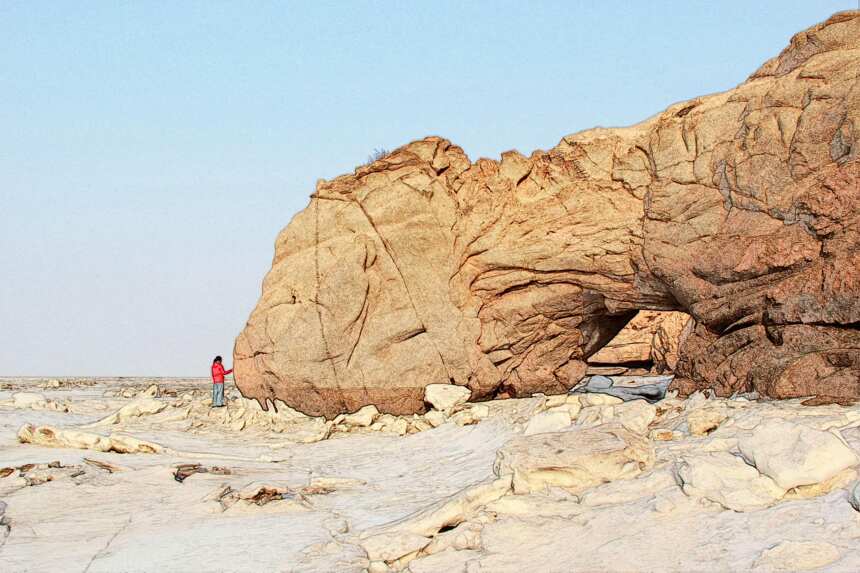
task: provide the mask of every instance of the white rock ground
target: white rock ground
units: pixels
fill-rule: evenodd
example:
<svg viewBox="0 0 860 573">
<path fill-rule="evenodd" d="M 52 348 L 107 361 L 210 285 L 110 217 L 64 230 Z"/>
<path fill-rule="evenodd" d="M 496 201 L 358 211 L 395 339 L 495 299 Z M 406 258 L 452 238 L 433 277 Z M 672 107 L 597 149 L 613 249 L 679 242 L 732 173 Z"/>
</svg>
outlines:
<svg viewBox="0 0 860 573">
<path fill-rule="evenodd" d="M 200 381 L 160 382 L 156 389 L 146 381 L 52 381 L 0 380 L 0 571 L 405 571 L 418 572 L 625 571 L 860 571 L 860 518 L 856 469 L 860 447 L 860 406 L 803 407 L 798 403 L 711 399 L 699 394 L 687 400 L 668 398 L 654 405 L 596 394 L 531 398 L 478 404 L 445 402 L 444 410 L 413 417 L 384 416 L 370 408 L 328 423 L 281 408 L 278 414 L 264 413 L 231 391 L 228 408 L 209 410 L 207 384 Z M 181 483 L 173 475 L 182 464 L 199 464 L 204 473 L 189 473 Z"/>
</svg>

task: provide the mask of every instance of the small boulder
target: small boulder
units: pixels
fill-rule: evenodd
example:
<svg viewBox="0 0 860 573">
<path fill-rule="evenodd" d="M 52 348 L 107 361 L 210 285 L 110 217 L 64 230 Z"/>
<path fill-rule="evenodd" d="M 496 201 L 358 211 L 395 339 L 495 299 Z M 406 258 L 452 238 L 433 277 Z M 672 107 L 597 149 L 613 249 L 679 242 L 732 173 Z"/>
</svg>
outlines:
<svg viewBox="0 0 860 573">
<path fill-rule="evenodd" d="M 525 436 L 551 432 L 557 432 L 566 428 L 571 424 L 571 418 L 568 412 L 566 411 L 557 411 L 540 413 L 531 418 L 525 428 L 524 433 Z"/>
<path fill-rule="evenodd" d="M 471 391 L 466 387 L 448 384 L 431 384 L 425 387 L 424 401 L 430 404 L 437 410 L 444 411 L 448 411 L 459 405 L 466 403 L 471 395 Z"/>
<path fill-rule="evenodd" d="M 785 495 L 785 489 L 781 488 L 770 478 L 762 475 L 754 468 L 746 464 L 741 458 L 726 452 L 714 452 L 706 454 L 696 455 L 683 458 L 676 468 L 676 472 L 682 484 L 683 491 L 690 497 L 703 498 L 713 501 L 728 509 L 740 512 L 746 512 L 764 508 L 774 504 Z"/>
<path fill-rule="evenodd" d="M 614 407 L 614 415 L 623 427 L 635 433 L 644 435 L 647 434 L 649 426 L 655 419 L 657 410 L 655 406 L 643 400 L 633 400 Z"/>
<path fill-rule="evenodd" d="M 405 418 L 398 417 L 393 420 L 389 422 L 385 423 L 382 429 L 385 431 L 394 433 L 401 436 L 406 435 L 409 425 Z"/>
<path fill-rule="evenodd" d="M 475 414 L 475 413 L 471 408 L 469 409 L 461 410 L 451 416 L 450 420 L 459 426 L 471 425 L 479 422 L 481 418 Z"/>
<path fill-rule="evenodd" d="M 448 420 L 445 414 L 437 410 L 430 410 L 424 415 L 425 421 L 435 428 L 443 424 Z"/>
<path fill-rule="evenodd" d="M 155 398 L 159 396 L 159 388 L 156 384 L 152 384 L 144 390 L 137 395 L 141 397 L 146 397 Z"/>
<path fill-rule="evenodd" d="M 767 420 L 754 427 L 751 433 L 738 439 L 738 447 L 745 460 L 756 467 L 759 472 L 770 477 L 781 487 L 787 490 L 799 486 L 813 484 L 827 480 L 844 470 L 857 464 L 859 460 L 854 452 L 835 433 L 816 429 L 783 420 Z"/>
<path fill-rule="evenodd" d="M 345 415 L 341 421 L 342 424 L 351 427 L 369 427 L 374 421 L 379 414 L 378 409 L 373 405 L 368 405 L 363 407 L 354 413 Z"/>
</svg>

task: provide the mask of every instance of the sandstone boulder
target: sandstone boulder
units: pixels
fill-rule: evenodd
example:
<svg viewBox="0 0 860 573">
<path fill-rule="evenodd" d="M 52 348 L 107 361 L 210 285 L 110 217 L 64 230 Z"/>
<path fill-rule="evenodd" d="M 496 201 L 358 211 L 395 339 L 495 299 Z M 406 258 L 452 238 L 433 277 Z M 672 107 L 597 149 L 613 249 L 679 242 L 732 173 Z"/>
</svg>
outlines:
<svg viewBox="0 0 860 573">
<path fill-rule="evenodd" d="M 641 310 L 686 312 L 696 321 L 680 337 L 679 349 L 660 350 L 667 368 L 678 354 L 676 369 L 696 388 L 714 388 L 719 395 L 755 390 L 764 396 L 851 400 L 860 398 L 860 141 L 860 89 L 855 76 L 860 64 L 860 12 L 844 12 L 796 36 L 788 47 L 735 89 L 682 102 L 631 128 L 589 130 L 565 137 L 554 148 L 525 156 L 513 150 L 494 160 L 471 161 L 460 148 L 436 136 L 414 142 L 332 181 L 320 181 L 309 205 L 278 235 L 272 269 L 264 280 L 261 298 L 234 346 L 235 378 L 241 392 L 265 405 L 277 398 L 307 414 L 333 417 L 374 403 L 383 412 L 399 414 L 424 412 L 424 388 L 432 383 L 468 387 L 472 400 L 567 392 L 587 372 L 587 362 Z"/>
</svg>

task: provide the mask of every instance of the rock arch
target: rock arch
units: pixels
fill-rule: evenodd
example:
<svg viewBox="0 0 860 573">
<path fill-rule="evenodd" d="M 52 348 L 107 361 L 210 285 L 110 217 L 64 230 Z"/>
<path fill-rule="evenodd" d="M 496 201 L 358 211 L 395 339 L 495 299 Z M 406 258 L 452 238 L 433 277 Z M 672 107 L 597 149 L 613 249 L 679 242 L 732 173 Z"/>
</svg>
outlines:
<svg viewBox="0 0 860 573">
<path fill-rule="evenodd" d="M 475 399 L 566 391 L 584 372 L 586 359 L 602 347 L 641 309 L 686 311 L 696 319 L 677 363 L 683 389 L 711 387 L 722 394 L 751 389 L 777 397 L 815 395 L 838 400 L 860 398 L 860 157 L 860 13 L 843 13 L 794 37 L 790 46 L 734 90 L 680 103 L 632 128 L 590 130 L 566 137 L 550 151 L 504 153 L 499 161 L 481 159 L 472 163 L 460 148 L 437 136 L 413 142 L 350 174 L 319 183 L 309 205 L 278 236 L 272 269 L 264 281 L 261 299 L 235 344 L 236 382 L 244 395 L 264 402 L 276 398 L 308 414 L 331 417 L 371 403 L 392 414 L 422 411 L 424 385 L 445 382 L 469 386 Z"/>
</svg>

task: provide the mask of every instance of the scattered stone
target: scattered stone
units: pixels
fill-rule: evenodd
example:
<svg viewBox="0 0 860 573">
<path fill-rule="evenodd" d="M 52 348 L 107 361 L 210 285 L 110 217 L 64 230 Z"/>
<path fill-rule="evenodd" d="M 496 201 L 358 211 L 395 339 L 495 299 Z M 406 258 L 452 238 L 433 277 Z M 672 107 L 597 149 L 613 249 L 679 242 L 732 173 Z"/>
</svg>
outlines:
<svg viewBox="0 0 860 573">
<path fill-rule="evenodd" d="M 414 432 L 423 432 L 432 429 L 431 425 L 423 419 L 416 416 L 410 423 L 410 429 Z M 455 419 L 451 419 L 459 425 L 464 425 L 467 423 L 474 423 L 475 421 L 468 412 L 463 412 Z"/>
<path fill-rule="evenodd" d="M 747 462 L 754 465 L 761 473 L 770 477 L 781 487 L 787 490 L 799 486 L 813 484 L 827 480 L 843 470 L 858 464 L 857 455 L 833 432 L 819 430 L 787 421 L 774 419 L 763 421 L 748 434 L 739 438 L 738 445 L 741 453 Z"/>
<path fill-rule="evenodd" d="M 409 423 L 403 417 L 398 417 L 393 420 L 385 424 L 382 429 L 385 431 L 391 432 L 401 436 L 406 435 L 408 431 Z"/>
<path fill-rule="evenodd" d="M 379 414 L 379 412 L 375 405 L 368 405 L 351 414 L 344 415 L 342 421 L 343 424 L 350 427 L 369 427 L 374 421 Z"/>
<path fill-rule="evenodd" d="M 471 395 L 471 391 L 466 387 L 448 384 L 431 384 L 425 387 L 424 396 L 424 401 L 440 411 L 449 411 L 456 407 L 467 402 Z"/>
<path fill-rule="evenodd" d="M 647 439 L 618 425 L 608 425 L 595 428 L 574 429 L 570 431 L 514 438 L 498 451 L 494 469 L 497 476 L 512 474 L 514 492 L 518 494 L 543 491 L 548 487 L 561 487 L 572 493 L 576 493 L 604 482 L 634 477 L 654 464 L 654 453 L 650 443 Z"/>
<path fill-rule="evenodd" d="M 648 433 L 649 426 L 654 420 L 657 412 L 656 407 L 643 400 L 635 400 L 614 406 L 613 413 L 623 427 L 635 433 L 644 435 Z"/>
<path fill-rule="evenodd" d="M 772 505 L 782 498 L 786 490 L 778 486 L 771 478 L 762 475 L 754 468 L 746 464 L 741 458 L 726 452 L 713 452 L 706 454 L 685 456 L 677 466 L 676 470 L 684 491 L 688 496 L 703 498 L 713 501 L 728 509 L 740 512 L 752 511 Z"/>
<path fill-rule="evenodd" d="M 471 425 L 479 422 L 482 418 L 478 416 L 474 410 L 470 408 L 454 413 L 450 418 L 450 420 L 459 426 Z"/>
<path fill-rule="evenodd" d="M 152 384 L 144 390 L 139 393 L 138 396 L 144 398 L 146 397 L 155 398 L 159 396 L 159 388 L 157 384 Z"/>
<path fill-rule="evenodd" d="M 571 418 L 569 412 L 565 411 L 546 412 L 540 413 L 533 417 L 528 423 L 524 431 L 524 436 L 552 432 L 556 432 L 568 427 L 571 423 Z"/>
<path fill-rule="evenodd" d="M 433 427 L 438 427 L 446 422 L 447 418 L 444 413 L 434 409 L 427 412 L 424 416 L 425 420 Z"/>
</svg>

